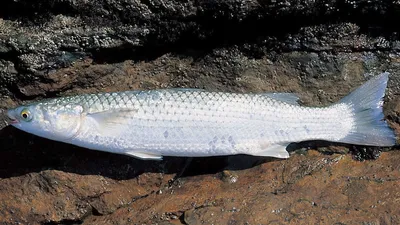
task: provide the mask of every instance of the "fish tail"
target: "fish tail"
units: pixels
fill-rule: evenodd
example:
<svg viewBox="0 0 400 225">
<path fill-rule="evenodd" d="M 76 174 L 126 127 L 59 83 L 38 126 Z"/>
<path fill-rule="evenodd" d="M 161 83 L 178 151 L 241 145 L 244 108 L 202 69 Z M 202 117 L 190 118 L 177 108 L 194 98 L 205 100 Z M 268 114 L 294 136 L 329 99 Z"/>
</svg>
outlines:
<svg viewBox="0 0 400 225">
<path fill-rule="evenodd" d="M 339 101 L 339 104 L 342 103 L 349 105 L 353 111 L 353 117 L 355 124 L 348 135 L 340 140 L 340 142 L 353 144 L 377 146 L 392 146 L 396 144 L 396 136 L 394 132 L 384 120 L 384 116 L 382 108 L 383 103 L 383 99 L 387 85 L 389 73 L 385 72 L 373 78 L 351 93 Z"/>
</svg>

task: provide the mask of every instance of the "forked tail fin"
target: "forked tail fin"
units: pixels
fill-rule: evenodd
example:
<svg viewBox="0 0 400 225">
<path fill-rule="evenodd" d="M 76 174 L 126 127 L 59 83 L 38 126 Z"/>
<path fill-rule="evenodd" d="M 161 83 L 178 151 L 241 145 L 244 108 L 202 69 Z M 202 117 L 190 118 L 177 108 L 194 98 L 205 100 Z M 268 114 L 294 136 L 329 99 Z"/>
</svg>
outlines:
<svg viewBox="0 0 400 225">
<path fill-rule="evenodd" d="M 385 91 L 387 84 L 389 73 L 385 72 L 373 78 L 351 93 L 339 101 L 339 103 L 343 103 L 349 105 L 353 110 L 353 115 L 355 120 L 355 124 L 352 131 L 345 137 L 338 141 L 345 143 L 376 146 L 392 146 L 396 144 L 396 136 L 394 132 L 387 124 L 384 120 L 384 116 L 382 108 Z"/>
</svg>

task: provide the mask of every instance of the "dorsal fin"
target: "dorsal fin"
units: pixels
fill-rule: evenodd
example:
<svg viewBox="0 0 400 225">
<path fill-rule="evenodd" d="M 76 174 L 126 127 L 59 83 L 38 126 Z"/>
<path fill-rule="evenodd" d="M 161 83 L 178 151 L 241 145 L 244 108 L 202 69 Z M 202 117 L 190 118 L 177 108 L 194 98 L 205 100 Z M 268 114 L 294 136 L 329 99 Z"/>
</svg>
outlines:
<svg viewBox="0 0 400 225">
<path fill-rule="evenodd" d="M 205 89 L 195 88 L 171 88 L 169 89 L 165 89 L 163 90 L 174 91 L 181 91 L 190 92 L 205 91 Z"/>
<path fill-rule="evenodd" d="M 285 102 L 289 104 L 295 105 L 299 105 L 298 101 L 299 99 L 299 98 L 296 94 L 290 93 L 263 93 L 260 95 L 264 95 L 279 101 Z"/>
</svg>

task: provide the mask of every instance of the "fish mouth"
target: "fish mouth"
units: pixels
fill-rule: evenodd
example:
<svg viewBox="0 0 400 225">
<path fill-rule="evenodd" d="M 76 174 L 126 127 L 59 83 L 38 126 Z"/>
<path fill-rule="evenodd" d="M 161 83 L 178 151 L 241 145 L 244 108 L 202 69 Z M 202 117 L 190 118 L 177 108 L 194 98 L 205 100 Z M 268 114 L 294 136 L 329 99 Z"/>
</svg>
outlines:
<svg viewBox="0 0 400 225">
<path fill-rule="evenodd" d="M 9 121 L 10 124 L 15 124 L 19 123 L 19 121 L 15 119 L 10 119 L 10 123 Z"/>
<path fill-rule="evenodd" d="M 13 114 L 11 110 L 8 110 L 7 112 L 7 116 L 9 121 L 7 121 L 8 123 L 12 125 L 15 124 L 19 123 L 19 121 L 11 114 Z"/>
</svg>

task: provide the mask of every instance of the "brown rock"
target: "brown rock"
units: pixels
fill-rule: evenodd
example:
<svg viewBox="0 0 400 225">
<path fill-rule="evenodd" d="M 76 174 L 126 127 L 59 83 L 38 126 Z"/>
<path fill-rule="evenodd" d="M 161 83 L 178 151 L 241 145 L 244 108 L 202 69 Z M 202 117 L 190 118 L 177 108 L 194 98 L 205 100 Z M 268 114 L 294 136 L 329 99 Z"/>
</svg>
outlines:
<svg viewBox="0 0 400 225">
<path fill-rule="evenodd" d="M 374 161 L 356 162 L 348 155 L 335 155 L 327 156 L 312 152 L 306 155 L 293 155 L 289 160 L 279 160 L 262 164 L 251 168 L 234 172 L 238 175 L 236 183 L 227 183 L 220 179 L 218 174 L 211 176 L 197 176 L 181 178 L 180 184 L 162 188 L 160 192 L 151 194 L 115 211 L 114 213 L 100 217 L 90 216 L 85 220 L 85 224 L 107 224 L 111 223 L 122 224 L 160 224 L 166 221 L 172 224 L 305 224 L 327 223 L 358 224 L 390 220 L 392 224 L 400 223 L 399 208 L 393 207 L 400 195 L 397 189 L 399 182 L 399 167 L 396 163 L 400 158 L 398 152 L 383 153 L 381 157 Z"/>
</svg>

